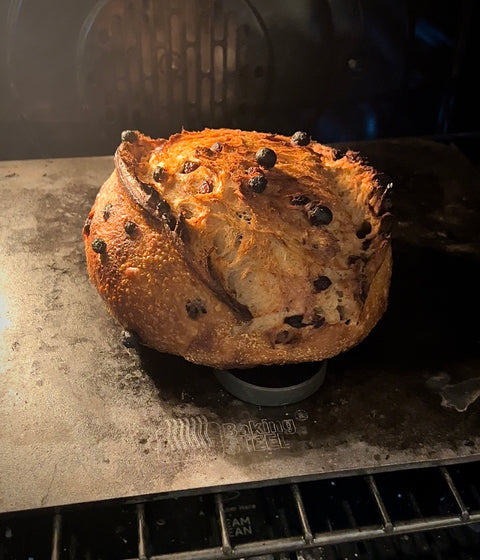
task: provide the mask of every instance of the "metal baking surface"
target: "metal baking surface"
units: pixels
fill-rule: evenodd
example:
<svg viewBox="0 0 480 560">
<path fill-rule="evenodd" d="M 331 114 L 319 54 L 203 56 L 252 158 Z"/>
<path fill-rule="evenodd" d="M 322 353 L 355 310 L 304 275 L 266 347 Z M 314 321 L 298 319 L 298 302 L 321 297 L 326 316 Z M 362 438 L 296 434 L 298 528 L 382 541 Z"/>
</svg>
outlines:
<svg viewBox="0 0 480 560">
<path fill-rule="evenodd" d="M 356 348 L 328 362 L 326 379 L 319 391 L 301 403 L 279 407 L 261 407 L 241 402 L 224 390 L 210 370 L 147 349 L 138 354 L 126 350 L 121 343 L 121 328 L 110 316 L 87 278 L 81 228 L 99 187 L 114 167 L 112 157 L 0 162 L 0 188 L 2 203 L 0 269 L 0 512 L 126 497 L 224 488 L 240 485 L 292 481 L 421 465 L 443 464 L 480 459 L 479 334 L 480 299 L 478 289 L 480 246 L 478 173 L 455 147 L 422 140 L 405 139 L 360 144 L 355 147 L 396 183 L 394 202 L 399 223 L 394 235 L 394 269 L 389 310 L 370 336 Z"/>
</svg>

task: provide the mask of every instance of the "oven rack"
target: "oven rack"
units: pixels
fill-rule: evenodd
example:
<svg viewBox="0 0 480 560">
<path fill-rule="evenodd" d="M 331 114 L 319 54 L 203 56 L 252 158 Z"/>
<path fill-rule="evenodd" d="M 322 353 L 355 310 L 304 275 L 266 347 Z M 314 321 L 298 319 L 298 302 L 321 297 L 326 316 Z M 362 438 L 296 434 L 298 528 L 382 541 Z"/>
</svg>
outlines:
<svg viewBox="0 0 480 560">
<path fill-rule="evenodd" d="M 146 499 L 136 502 L 95 503 L 78 506 L 67 506 L 47 511 L 38 510 L 1 515 L 0 520 L 0 559 L 71 560 L 78 558 L 174 560 L 218 560 L 253 558 L 265 560 L 360 558 L 416 558 L 404 552 L 417 546 L 424 554 L 430 545 L 424 534 L 435 534 L 435 547 L 449 546 L 445 530 L 462 527 L 472 529 L 464 535 L 464 546 L 480 551 L 480 509 L 480 461 L 456 465 L 416 468 L 379 473 L 228 490 L 220 493 Z M 372 541 L 388 543 L 388 546 L 376 546 L 376 556 L 372 554 Z M 457 549 L 457 558 L 480 558 L 480 556 L 461 556 Z M 391 551 L 389 555 L 382 556 L 381 550 Z M 400 556 L 390 555 L 397 548 Z"/>
</svg>

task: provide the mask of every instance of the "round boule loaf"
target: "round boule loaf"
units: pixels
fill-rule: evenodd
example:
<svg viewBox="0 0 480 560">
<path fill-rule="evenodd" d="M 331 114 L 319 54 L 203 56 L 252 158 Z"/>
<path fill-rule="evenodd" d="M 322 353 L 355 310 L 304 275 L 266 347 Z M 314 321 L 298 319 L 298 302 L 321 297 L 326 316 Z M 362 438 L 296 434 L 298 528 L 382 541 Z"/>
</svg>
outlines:
<svg viewBox="0 0 480 560">
<path fill-rule="evenodd" d="M 296 133 L 290 138 L 282 135 L 226 129 L 207 129 L 196 132 L 183 131 L 167 139 L 152 139 L 136 131 L 127 131 L 115 155 L 115 170 L 99 190 L 83 231 L 89 276 L 113 316 L 143 344 L 163 352 L 179 355 L 193 362 L 219 368 L 242 368 L 265 364 L 278 364 L 323 360 L 348 349 L 360 342 L 372 329 L 386 310 L 392 265 L 390 234 L 392 223 L 389 198 L 390 185 L 381 185 L 375 170 L 353 152 L 342 153 L 309 139 L 305 133 Z"/>
</svg>

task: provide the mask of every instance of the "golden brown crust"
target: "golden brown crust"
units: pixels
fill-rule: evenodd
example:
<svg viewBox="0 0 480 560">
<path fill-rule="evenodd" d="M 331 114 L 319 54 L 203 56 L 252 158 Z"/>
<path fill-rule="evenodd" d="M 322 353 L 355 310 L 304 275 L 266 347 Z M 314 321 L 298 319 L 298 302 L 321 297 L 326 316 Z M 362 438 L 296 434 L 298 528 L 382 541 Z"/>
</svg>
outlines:
<svg viewBox="0 0 480 560">
<path fill-rule="evenodd" d="M 115 157 L 115 171 L 101 188 L 90 213 L 84 235 L 89 276 L 112 313 L 126 329 L 136 332 L 144 344 L 163 352 L 181 355 L 190 361 L 215 367 L 232 368 L 320 360 L 336 355 L 363 340 L 386 310 L 391 271 L 391 251 L 388 235 L 390 220 L 383 187 L 377 183 L 375 171 L 350 152 L 340 158 L 333 148 L 312 142 L 307 146 L 294 145 L 289 138 L 277 135 L 224 129 L 199 132 L 183 132 L 165 140 L 154 140 L 137 133 L 137 141 L 121 143 Z M 261 168 L 254 155 L 263 147 L 275 151 L 276 165 Z M 266 189 L 257 193 L 249 180 L 260 176 L 266 179 Z M 312 214 L 321 206 L 320 224 Z"/>
</svg>

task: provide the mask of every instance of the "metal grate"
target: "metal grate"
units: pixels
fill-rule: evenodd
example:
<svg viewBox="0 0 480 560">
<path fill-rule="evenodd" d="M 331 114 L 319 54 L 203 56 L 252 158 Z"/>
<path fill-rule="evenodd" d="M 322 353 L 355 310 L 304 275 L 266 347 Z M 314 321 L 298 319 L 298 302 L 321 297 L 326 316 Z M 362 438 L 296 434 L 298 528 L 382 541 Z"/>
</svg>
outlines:
<svg viewBox="0 0 480 560">
<path fill-rule="evenodd" d="M 246 2 L 236 2 L 232 0 L 197 2 L 193 0 L 143 0 L 141 11 L 136 0 L 112 0 L 97 3 L 83 23 L 77 46 L 77 82 L 84 109 L 95 114 L 103 126 L 130 126 L 144 129 L 153 123 L 162 123 L 163 129 L 177 130 L 182 123 L 186 127 L 221 126 L 224 122 L 244 123 L 249 114 L 252 118 L 252 124 L 266 102 L 269 84 L 268 74 L 272 64 L 270 48 L 263 23 L 256 11 Z"/>
<path fill-rule="evenodd" d="M 269 560 L 359 558 L 388 558 L 395 552 L 408 559 L 435 549 L 437 558 L 447 558 L 449 551 L 457 553 L 456 558 L 477 558 L 460 554 L 461 546 L 480 550 L 480 529 L 473 524 L 480 522 L 480 462 L 447 467 L 433 467 L 360 476 L 310 481 L 290 485 L 233 490 L 214 494 L 150 500 L 135 504 L 94 504 L 84 507 L 66 507 L 53 512 L 24 512 L 0 518 L 0 560 L 28 558 L 58 560 L 80 558 L 133 558 L 159 560 L 203 560 L 245 558 Z M 457 530 L 471 527 L 463 536 Z"/>
</svg>

